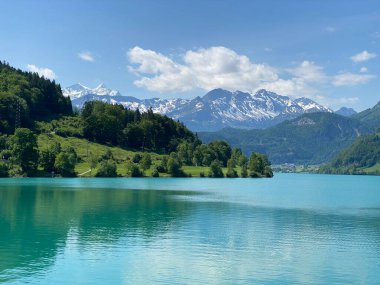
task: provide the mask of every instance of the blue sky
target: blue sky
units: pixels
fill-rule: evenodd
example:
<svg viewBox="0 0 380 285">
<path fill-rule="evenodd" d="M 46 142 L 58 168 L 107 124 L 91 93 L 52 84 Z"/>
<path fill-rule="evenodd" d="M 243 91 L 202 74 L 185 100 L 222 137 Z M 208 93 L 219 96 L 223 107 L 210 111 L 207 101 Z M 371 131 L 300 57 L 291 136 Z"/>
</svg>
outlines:
<svg viewBox="0 0 380 285">
<path fill-rule="evenodd" d="M 208 90 L 219 87 L 231 90 L 253 91 L 263 88 L 294 97 L 306 96 L 335 109 L 341 106 L 348 106 L 360 110 L 370 107 L 380 100 L 380 1 L 352 1 L 276 0 L 256 1 L 176 0 L 102 1 L 98 0 L 32 1 L 0 1 L 0 58 L 19 68 L 38 72 L 52 78 L 65 87 L 78 82 L 92 88 L 103 82 L 109 87 L 118 90 L 123 94 L 141 98 L 156 97 L 172 98 L 177 97 L 189 98 L 205 94 Z"/>
</svg>

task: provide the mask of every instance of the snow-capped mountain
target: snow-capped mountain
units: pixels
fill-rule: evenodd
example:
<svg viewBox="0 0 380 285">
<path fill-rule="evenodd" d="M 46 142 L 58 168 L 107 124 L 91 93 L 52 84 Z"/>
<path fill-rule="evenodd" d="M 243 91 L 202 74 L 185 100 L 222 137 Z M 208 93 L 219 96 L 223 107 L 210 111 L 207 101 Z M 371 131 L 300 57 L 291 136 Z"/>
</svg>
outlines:
<svg viewBox="0 0 380 285">
<path fill-rule="evenodd" d="M 319 112 L 333 112 L 329 109 L 308 98 L 299 98 L 294 100 L 286 96 L 282 96 L 262 89 L 253 94 L 239 91 L 232 92 L 221 89 L 214 89 L 202 97 L 197 97 L 193 99 L 162 99 L 158 98 L 146 99 L 140 99 L 129 96 L 122 96 L 118 91 L 107 89 L 103 84 L 94 89 L 91 89 L 82 85 L 76 84 L 63 90 L 64 96 L 70 96 L 73 106 L 81 108 L 86 101 L 98 100 L 114 104 L 121 104 L 125 107 L 134 110 L 138 108 L 141 111 L 145 111 L 152 107 L 153 112 L 162 114 L 184 122 L 192 131 L 212 131 L 221 129 L 225 127 L 248 128 L 265 128 L 276 124 L 285 120 L 294 118 L 304 113 Z"/>
<path fill-rule="evenodd" d="M 121 96 L 121 95 L 118 91 L 110 89 L 107 88 L 103 83 L 97 86 L 96 88 L 92 89 L 82 85 L 78 83 L 63 89 L 63 93 L 64 95 L 69 97 L 73 100 L 74 99 L 80 98 L 88 94 L 102 96 Z"/>
</svg>

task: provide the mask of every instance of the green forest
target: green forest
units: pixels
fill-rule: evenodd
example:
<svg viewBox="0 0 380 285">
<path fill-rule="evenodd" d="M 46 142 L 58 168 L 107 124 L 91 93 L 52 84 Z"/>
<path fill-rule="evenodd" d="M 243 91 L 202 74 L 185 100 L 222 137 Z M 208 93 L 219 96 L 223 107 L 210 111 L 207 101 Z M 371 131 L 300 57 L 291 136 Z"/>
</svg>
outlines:
<svg viewBox="0 0 380 285">
<path fill-rule="evenodd" d="M 380 129 L 377 133 L 363 136 L 359 137 L 351 146 L 344 150 L 328 164 L 321 167 L 319 170 L 320 173 L 337 174 L 373 174 L 380 175 Z"/>
<path fill-rule="evenodd" d="M 72 115 L 72 108 L 70 99 L 63 96 L 60 86 L 53 81 L 48 80 L 40 76 L 36 73 L 27 72 L 11 67 L 8 63 L 0 62 L 0 133 L 7 134 L 12 134 L 16 127 L 22 126 L 32 128 L 35 120 L 45 120 L 59 117 L 65 115 Z"/>
<path fill-rule="evenodd" d="M 238 148 L 232 149 L 230 145 L 224 141 L 219 140 L 203 144 L 196 134 L 187 129 L 182 123 L 165 116 L 154 114 L 152 110 L 142 113 L 126 109 L 121 105 L 114 105 L 96 101 L 86 103 L 81 112 L 73 113 L 70 99 L 63 96 L 59 85 L 34 73 L 26 72 L 13 68 L 9 64 L 1 62 L 0 70 L 0 177 L 40 176 L 44 177 L 57 176 L 66 177 L 85 176 L 108 177 L 128 176 L 135 177 L 148 176 L 157 177 L 161 176 L 184 177 L 194 176 L 207 177 L 272 177 L 273 173 L 267 156 L 254 152 L 248 157 Z"/>
<path fill-rule="evenodd" d="M 274 164 L 293 163 L 299 165 L 309 165 L 325 163 L 333 158 L 343 149 L 353 143 L 356 138 L 360 135 L 371 133 L 373 130 L 365 123 L 354 118 L 345 117 L 332 113 L 311 113 L 302 115 L 297 118 L 283 122 L 275 126 L 265 129 L 256 129 L 248 130 L 227 128 L 217 132 L 201 133 L 198 136 L 205 142 L 219 139 L 228 141 L 234 147 L 242 148 L 243 152 L 248 153 L 254 150 L 268 155 Z"/>
</svg>

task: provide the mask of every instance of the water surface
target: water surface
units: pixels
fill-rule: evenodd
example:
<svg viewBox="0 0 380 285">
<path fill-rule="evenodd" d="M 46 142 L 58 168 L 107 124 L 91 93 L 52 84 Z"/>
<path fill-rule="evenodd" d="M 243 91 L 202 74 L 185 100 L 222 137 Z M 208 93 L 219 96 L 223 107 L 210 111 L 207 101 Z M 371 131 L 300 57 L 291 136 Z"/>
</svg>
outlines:
<svg viewBox="0 0 380 285">
<path fill-rule="evenodd" d="M 377 284 L 380 279 L 380 177 L 311 175 L 299 174 L 278 174 L 272 179 L 155 179 L 151 178 L 113 179 L 0 179 L 0 283 L 18 284 L 204 284 Z"/>
</svg>

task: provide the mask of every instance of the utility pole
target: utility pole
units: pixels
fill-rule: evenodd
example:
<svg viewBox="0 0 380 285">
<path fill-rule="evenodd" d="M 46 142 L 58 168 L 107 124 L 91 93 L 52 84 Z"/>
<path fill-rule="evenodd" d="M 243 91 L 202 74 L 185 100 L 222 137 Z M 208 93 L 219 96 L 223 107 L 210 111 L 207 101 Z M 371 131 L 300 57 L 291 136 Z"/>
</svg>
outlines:
<svg viewBox="0 0 380 285">
<path fill-rule="evenodd" d="M 15 117 L 15 131 L 16 129 L 21 127 L 21 105 L 20 100 L 17 100 L 16 112 Z"/>
</svg>

